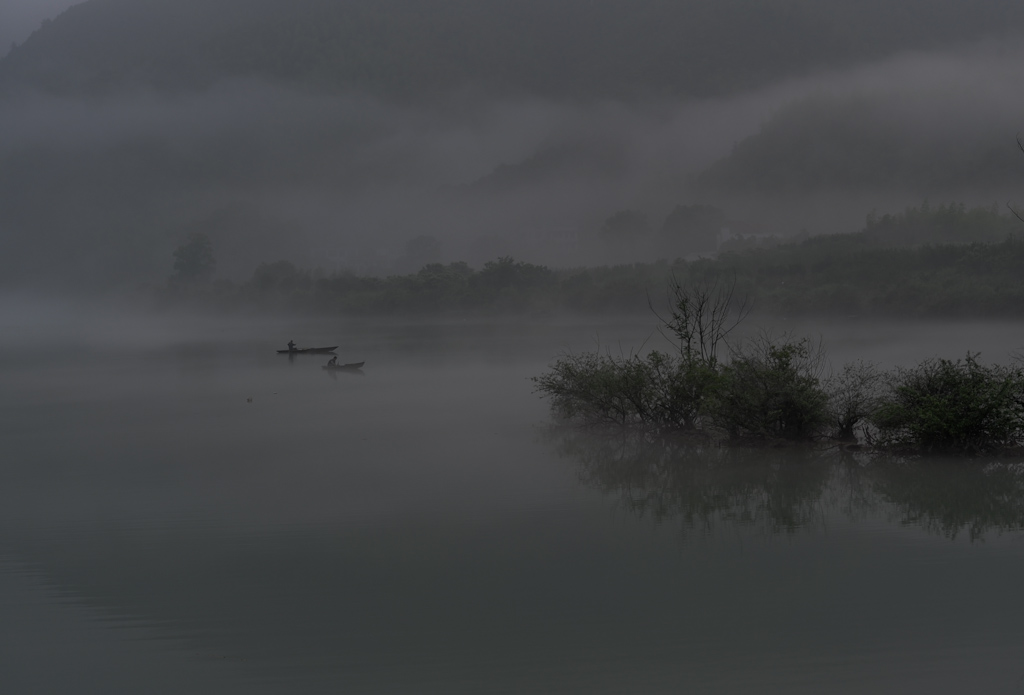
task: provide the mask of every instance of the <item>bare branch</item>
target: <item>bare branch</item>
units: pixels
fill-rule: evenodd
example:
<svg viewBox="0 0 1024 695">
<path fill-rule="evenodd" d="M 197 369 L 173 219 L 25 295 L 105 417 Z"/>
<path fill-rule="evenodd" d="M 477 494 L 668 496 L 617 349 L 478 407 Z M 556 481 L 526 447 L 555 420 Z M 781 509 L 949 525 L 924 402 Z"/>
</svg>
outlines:
<svg viewBox="0 0 1024 695">
<path fill-rule="evenodd" d="M 1024 222 L 1024 216 L 1019 212 L 1007 201 L 1006 206 L 1017 219 Z M 1018 146 L 1022 153 L 1024 153 L 1024 142 L 1019 132 L 1016 136 L 1016 142 Z"/>
<path fill-rule="evenodd" d="M 1024 216 L 1023 218 L 1020 212 L 1019 212 L 1008 202 L 1006 205 L 1007 207 L 1016 218 L 1024 223 Z"/>
<path fill-rule="evenodd" d="M 667 319 L 655 312 L 662 324 L 662 328 L 675 338 L 673 342 L 683 358 L 711 365 L 717 362 L 719 346 L 727 341 L 728 335 L 748 316 L 752 308 L 746 297 L 738 309 L 734 306 L 736 284 L 735 277 L 729 284 L 720 284 L 717 279 L 708 279 L 683 283 L 673 276 L 669 281 L 667 293 L 671 311 Z"/>
</svg>

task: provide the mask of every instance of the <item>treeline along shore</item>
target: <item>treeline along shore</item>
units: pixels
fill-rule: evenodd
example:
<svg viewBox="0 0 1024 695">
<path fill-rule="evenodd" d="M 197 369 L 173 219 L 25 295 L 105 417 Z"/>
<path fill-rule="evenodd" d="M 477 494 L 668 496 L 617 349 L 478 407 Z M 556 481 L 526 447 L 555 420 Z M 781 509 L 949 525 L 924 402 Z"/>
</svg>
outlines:
<svg viewBox="0 0 1024 695">
<path fill-rule="evenodd" d="M 609 266 L 555 269 L 506 257 L 487 262 L 478 270 L 463 262 L 427 264 L 416 273 L 379 277 L 301 268 L 287 261 L 264 263 L 244 283 L 213 279 L 213 251 L 206 239 L 192 239 L 177 251 L 176 274 L 159 294 L 162 301 L 226 310 L 251 309 L 305 313 L 376 315 L 619 313 L 647 311 L 652 297 L 657 300 L 669 280 L 722 279 L 734 285 L 738 294 L 749 298 L 757 314 L 789 316 L 958 317 L 1024 317 L 1024 223 L 994 207 L 967 209 L 964 205 L 922 206 L 894 215 L 869 215 L 865 228 L 859 232 L 789 240 L 735 241 L 715 257 Z"/>
</svg>

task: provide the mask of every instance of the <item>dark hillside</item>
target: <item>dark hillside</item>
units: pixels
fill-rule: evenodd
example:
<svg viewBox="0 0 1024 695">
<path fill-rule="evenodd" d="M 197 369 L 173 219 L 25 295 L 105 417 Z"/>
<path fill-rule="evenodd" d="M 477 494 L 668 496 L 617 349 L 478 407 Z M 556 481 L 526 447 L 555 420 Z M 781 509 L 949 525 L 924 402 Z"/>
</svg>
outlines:
<svg viewBox="0 0 1024 695">
<path fill-rule="evenodd" d="M 702 173 L 697 180 L 704 189 L 794 195 L 830 189 L 857 190 L 909 190 L 923 196 L 1017 184 L 1024 165 L 1013 138 L 1020 126 L 1015 108 L 1009 104 L 1004 112 L 986 112 L 958 118 L 949 101 L 908 91 L 887 95 L 816 96 L 790 104 L 763 125 L 760 131 L 737 143 L 732 152 Z"/>
<path fill-rule="evenodd" d="M 468 85 L 487 91 L 595 98 L 646 95 L 717 95 L 816 69 L 846 66 L 908 49 L 932 49 L 1024 28 L 1024 5 L 1008 0 L 977 0 L 971 3 L 937 3 L 930 0 L 841 0 L 827 4 L 786 0 L 385 0 L 88 0 L 49 22 L 0 62 L 0 88 L 8 91 L 34 87 L 65 94 L 116 92 L 139 85 L 164 89 L 199 89 L 224 79 L 252 77 L 391 96 L 422 96 Z"/>
</svg>

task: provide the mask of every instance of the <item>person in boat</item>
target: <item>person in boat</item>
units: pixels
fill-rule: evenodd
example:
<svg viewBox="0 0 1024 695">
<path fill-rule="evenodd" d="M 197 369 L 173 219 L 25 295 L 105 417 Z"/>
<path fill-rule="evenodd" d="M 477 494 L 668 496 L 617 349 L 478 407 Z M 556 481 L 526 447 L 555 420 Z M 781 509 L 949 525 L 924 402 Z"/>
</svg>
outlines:
<svg viewBox="0 0 1024 695">
<path fill-rule="evenodd" d="M 296 344 L 291 339 L 287 344 L 288 349 L 291 353 L 292 352 L 296 351 Z"/>
<path fill-rule="evenodd" d="M 329 367 L 333 367 L 337 366 L 337 357 L 335 354 L 329 361 L 327 365 Z"/>
</svg>

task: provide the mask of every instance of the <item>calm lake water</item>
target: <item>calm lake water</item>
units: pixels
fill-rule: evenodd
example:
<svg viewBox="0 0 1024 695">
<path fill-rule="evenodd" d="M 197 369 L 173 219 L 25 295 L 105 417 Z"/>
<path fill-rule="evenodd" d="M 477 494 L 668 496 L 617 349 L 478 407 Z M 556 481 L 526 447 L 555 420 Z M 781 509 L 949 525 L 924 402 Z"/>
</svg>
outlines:
<svg viewBox="0 0 1024 695">
<path fill-rule="evenodd" d="M 903 463 L 800 450 L 704 450 L 549 429 L 546 408 L 529 383 L 561 350 L 638 345 L 651 334 L 651 321 L 364 324 L 335 320 L 291 322 L 154 318 L 7 303 L 0 312 L 0 692 L 14 693 L 1023 693 L 1024 677 L 1024 473 L 1019 460 Z M 976 349 L 997 360 L 1024 345 L 1024 325 L 904 324 L 782 325 L 824 335 L 837 361 L 862 356 L 891 364 Z M 367 361 L 362 373 L 329 375 L 322 356 L 291 358 L 273 352 L 291 338 L 302 344 L 340 344 L 339 361 Z"/>
</svg>

